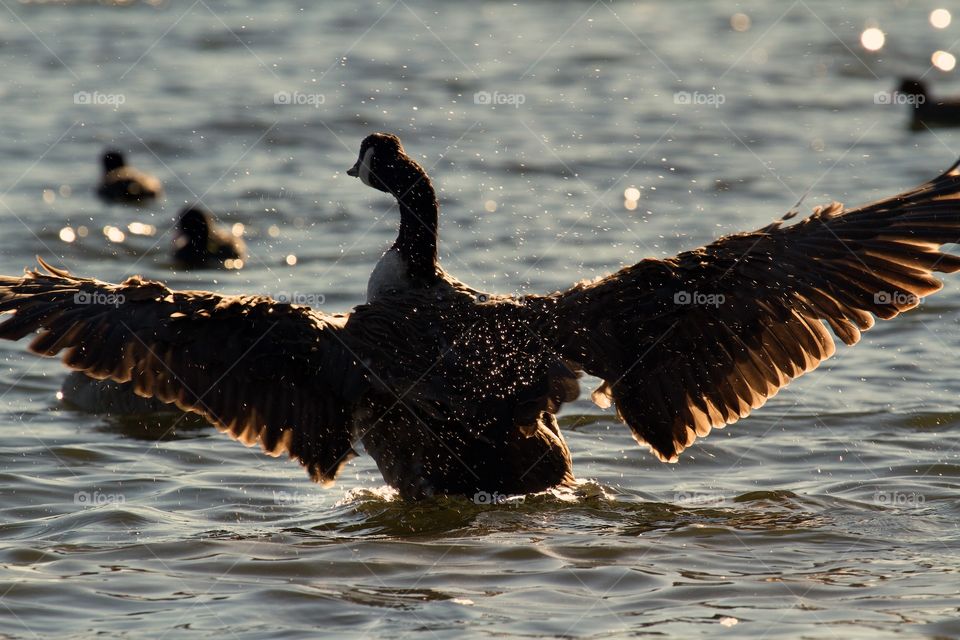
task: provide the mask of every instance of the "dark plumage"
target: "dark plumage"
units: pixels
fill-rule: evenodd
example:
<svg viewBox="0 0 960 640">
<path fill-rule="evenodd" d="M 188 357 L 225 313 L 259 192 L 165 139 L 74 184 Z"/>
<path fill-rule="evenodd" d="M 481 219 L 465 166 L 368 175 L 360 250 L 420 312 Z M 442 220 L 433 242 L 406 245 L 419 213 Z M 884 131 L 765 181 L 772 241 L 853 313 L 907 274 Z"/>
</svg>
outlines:
<svg viewBox="0 0 960 640">
<path fill-rule="evenodd" d="M 128 204 L 141 204 L 162 196 L 162 186 L 158 179 L 128 166 L 122 153 L 116 150 L 108 150 L 104 155 L 102 160 L 104 172 L 103 177 L 97 189 L 97 193 L 105 202 Z"/>
<path fill-rule="evenodd" d="M 648 259 L 606 277 L 545 296 L 500 296 L 476 291 L 447 274 L 436 261 L 437 199 L 429 178 L 392 135 L 374 134 L 363 141 L 359 160 L 348 173 L 397 198 L 401 210 L 398 238 L 371 275 L 367 302 L 346 315 L 333 315 L 261 297 L 178 291 L 134 277 L 119 285 L 78 278 L 42 263 L 45 271 L 0 279 L 0 310 L 17 312 L 0 326 L 0 337 L 15 340 L 39 330 L 29 348 L 47 356 L 63 351 L 66 365 L 95 377 L 132 382 L 138 392 L 201 414 L 232 437 L 274 455 L 287 454 L 305 466 L 315 481 L 332 482 L 360 440 L 389 483 L 408 499 L 440 494 L 524 493 L 573 482 L 570 455 L 554 416 L 562 404 L 576 398 L 581 370 L 604 379 L 593 398 L 601 407 L 613 404 L 638 441 L 663 460 L 674 461 L 695 439 L 751 413 L 790 381 L 834 354 L 834 342 L 824 324 L 849 345 L 878 318 L 893 318 L 942 286 L 931 273 L 960 271 L 960 259 L 937 248 L 960 237 L 960 172 L 956 165 L 932 181 L 894 197 L 849 211 L 834 202 L 794 225 L 778 221 L 754 232 L 733 235 L 667 260 Z"/>
<path fill-rule="evenodd" d="M 81 372 L 72 371 L 65 379 L 61 386 L 60 397 L 68 407 L 92 413 L 122 416 L 142 416 L 158 413 L 175 411 L 176 408 L 153 397 L 142 397 L 135 394 L 131 383 L 119 383 L 106 379 L 99 380 L 88 376 Z"/>
<path fill-rule="evenodd" d="M 178 232 L 174 240 L 174 259 L 183 266 L 192 267 L 224 266 L 225 261 L 242 261 L 245 256 L 245 246 L 242 240 L 218 228 L 211 213 L 195 207 L 187 207 L 180 214 L 177 227 Z"/>
<path fill-rule="evenodd" d="M 925 83 L 915 79 L 903 79 L 896 93 L 911 98 L 908 102 L 911 114 L 910 128 L 914 130 L 922 130 L 928 127 L 955 127 L 960 126 L 960 99 L 941 99 L 930 96 Z"/>
</svg>

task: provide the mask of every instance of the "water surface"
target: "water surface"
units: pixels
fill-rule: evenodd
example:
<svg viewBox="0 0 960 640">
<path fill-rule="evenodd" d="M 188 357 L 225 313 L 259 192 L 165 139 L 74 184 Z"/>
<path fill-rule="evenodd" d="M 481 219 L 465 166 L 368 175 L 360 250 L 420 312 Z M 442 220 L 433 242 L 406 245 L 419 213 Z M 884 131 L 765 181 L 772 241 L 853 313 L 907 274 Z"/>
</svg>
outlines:
<svg viewBox="0 0 960 640">
<path fill-rule="evenodd" d="M 889 195 L 933 176 L 960 155 L 955 132 L 910 134 L 903 109 L 875 103 L 900 74 L 926 74 L 932 50 L 952 47 L 958 26 L 935 32 L 926 17 L 935 4 L 654 2 L 408 3 L 174 2 L 159 5 L 9 4 L 0 23 L 4 118 L 0 125 L 0 273 L 18 273 L 40 255 L 78 273 L 115 281 L 137 272 L 182 288 L 324 296 L 324 311 L 342 311 L 361 301 L 368 272 L 395 233 L 396 211 L 389 199 L 344 176 L 367 132 L 392 130 L 429 170 L 441 194 L 442 264 L 466 282 L 502 292 L 546 292 L 651 256 L 667 256 L 725 233 L 764 226 L 809 191 L 803 208 L 835 199 L 854 204 Z M 635 446 L 627 430 L 584 398 L 564 409 L 563 424 L 583 486 L 576 492 L 520 497 L 492 507 L 454 498 L 409 505 L 394 498 L 367 457 L 355 460 L 330 491 L 310 484 L 301 469 L 249 450 L 194 422 L 134 422 L 88 415 L 62 408 L 54 397 L 65 374 L 59 363 L 30 356 L 21 344 L 0 344 L 0 637 L 409 637 L 854 637 L 960 637 L 958 401 L 959 281 L 955 278 L 912 314 L 878 327 L 816 371 L 786 388 L 758 414 L 696 444 L 677 465 L 663 465 Z M 243 270 L 232 272 L 176 272 L 167 260 L 172 220 L 183 203 L 202 201 L 229 225 L 241 223 L 252 255 Z M 105 207 L 92 197 L 102 148 L 115 144 L 166 183 L 167 199 L 143 210 Z M 888 32 L 885 49 L 872 55 L 859 47 L 859 33 L 875 23 Z M 950 73 L 930 71 L 940 93 L 960 92 Z M 153 236 L 129 233 L 130 221 L 155 226 Z M 737 11 L 751 18 L 746 32 L 730 28 Z M 624 191 L 639 189 L 636 209 L 625 208 Z M 104 235 L 107 225 L 125 231 L 121 243 Z M 61 241 L 63 228 L 88 234 Z M 477 104 L 478 91 L 501 103 Z M 97 104 L 76 104 L 77 91 Z"/>
</svg>

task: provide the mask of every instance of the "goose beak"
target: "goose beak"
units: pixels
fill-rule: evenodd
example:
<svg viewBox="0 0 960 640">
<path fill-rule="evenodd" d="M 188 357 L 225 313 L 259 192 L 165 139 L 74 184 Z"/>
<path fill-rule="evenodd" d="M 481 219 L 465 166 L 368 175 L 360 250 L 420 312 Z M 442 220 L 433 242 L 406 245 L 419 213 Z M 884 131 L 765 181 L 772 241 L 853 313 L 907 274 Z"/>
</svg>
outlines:
<svg viewBox="0 0 960 640">
<path fill-rule="evenodd" d="M 353 177 L 359 177 L 360 160 L 358 160 L 353 167 L 347 170 L 346 175 Z"/>
</svg>

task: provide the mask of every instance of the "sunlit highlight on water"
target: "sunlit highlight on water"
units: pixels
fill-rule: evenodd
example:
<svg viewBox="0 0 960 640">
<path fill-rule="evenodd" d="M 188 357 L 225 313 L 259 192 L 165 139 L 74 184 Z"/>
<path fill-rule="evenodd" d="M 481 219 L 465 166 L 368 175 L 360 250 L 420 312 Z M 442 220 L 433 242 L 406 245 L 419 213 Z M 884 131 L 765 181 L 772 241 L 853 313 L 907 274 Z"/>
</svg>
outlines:
<svg viewBox="0 0 960 640">
<path fill-rule="evenodd" d="M 878 28 L 872 27 L 863 31 L 860 38 L 861 43 L 864 48 L 870 51 L 876 51 L 882 48 L 885 43 L 885 34 Z"/>
<path fill-rule="evenodd" d="M 156 234 L 156 228 L 155 226 L 139 222 L 130 222 L 127 228 L 130 233 L 135 235 L 152 236 Z"/>
<path fill-rule="evenodd" d="M 950 25 L 952 18 L 950 11 L 939 7 L 931 12 L 929 18 L 930 24 L 937 29 L 943 29 Z"/>
<path fill-rule="evenodd" d="M 749 16 L 743 13 L 736 13 L 731 18 L 730 22 L 733 29 L 739 32 L 744 32 L 750 29 L 751 25 L 751 20 Z"/>
<path fill-rule="evenodd" d="M 931 57 L 931 61 L 934 66 L 943 71 L 952 71 L 956 65 L 956 59 L 954 55 L 946 51 L 938 50 Z"/>
<path fill-rule="evenodd" d="M 122 243 L 125 239 L 125 233 L 117 227 L 110 225 L 103 226 L 103 233 L 111 242 L 118 243 Z"/>
</svg>

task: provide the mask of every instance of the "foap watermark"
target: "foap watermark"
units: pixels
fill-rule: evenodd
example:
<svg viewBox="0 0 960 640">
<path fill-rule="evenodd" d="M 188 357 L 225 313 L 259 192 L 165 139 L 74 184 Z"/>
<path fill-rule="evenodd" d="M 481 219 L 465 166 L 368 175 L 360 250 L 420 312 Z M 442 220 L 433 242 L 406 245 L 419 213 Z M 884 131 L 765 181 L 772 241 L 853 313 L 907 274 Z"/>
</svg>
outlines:
<svg viewBox="0 0 960 640">
<path fill-rule="evenodd" d="M 272 492 L 274 504 L 281 506 L 304 506 L 308 507 L 313 506 L 325 506 L 324 496 L 318 492 L 309 492 L 303 493 L 299 492 L 277 491 Z"/>
<path fill-rule="evenodd" d="M 722 505 L 726 500 L 724 496 L 718 492 L 706 492 L 682 491 L 674 494 L 674 503 L 690 506 L 701 506 L 701 507 Z"/>
<path fill-rule="evenodd" d="M 922 106 L 926 101 L 926 96 L 921 94 L 903 93 L 896 91 L 891 92 L 885 91 L 879 91 L 874 94 L 874 103 L 878 105 L 908 105 L 914 107 Z"/>
<path fill-rule="evenodd" d="M 324 94 L 314 93 L 306 93 L 298 91 L 279 91 L 274 94 L 273 99 L 274 105 L 309 106 L 318 108 L 325 103 L 325 98 Z"/>
<path fill-rule="evenodd" d="M 874 495 L 874 504 L 878 506 L 887 507 L 917 507 L 925 503 L 925 497 L 922 493 L 916 492 L 884 491 L 877 490 Z"/>
<path fill-rule="evenodd" d="M 679 91 L 674 93 L 673 99 L 675 104 L 680 105 L 712 106 L 717 109 L 726 102 L 725 94 L 719 93 L 707 93 L 696 91 L 691 92 L 685 91 Z"/>
<path fill-rule="evenodd" d="M 484 91 L 479 91 L 474 94 L 473 99 L 475 104 L 483 106 L 512 106 L 517 109 L 526 102 L 525 94 L 517 93 L 504 93 L 496 91 L 492 92 Z"/>
<path fill-rule="evenodd" d="M 698 292 L 679 291 L 674 294 L 674 303 L 678 305 L 692 305 L 720 307 L 725 301 L 725 294 L 709 294 Z"/>
<path fill-rule="evenodd" d="M 111 293 L 100 291 L 87 291 L 79 290 L 74 295 L 74 304 L 81 305 L 100 305 L 118 307 L 125 303 L 125 295 L 118 293 Z"/>
<path fill-rule="evenodd" d="M 78 91 L 73 94 L 73 102 L 77 105 L 90 105 L 119 107 L 125 103 L 125 94 L 116 94 L 102 93 L 98 91 L 89 92 L 87 91 Z"/>
<path fill-rule="evenodd" d="M 899 307 L 904 306 L 916 306 L 922 303 L 923 299 L 909 292 L 897 291 L 890 292 L 886 291 L 879 291 L 874 294 L 874 300 L 875 304 L 883 304 L 887 305 L 891 304 Z"/>
<path fill-rule="evenodd" d="M 322 306 L 325 302 L 325 294 L 292 292 L 293 293 L 281 293 L 274 297 L 275 301 L 280 303 L 312 307 L 317 306 Z"/>
<path fill-rule="evenodd" d="M 125 504 L 125 495 L 117 493 L 103 493 L 98 490 L 93 492 L 79 491 L 74 494 L 74 504 L 81 506 L 99 506 L 111 504 Z"/>
<path fill-rule="evenodd" d="M 500 505 L 508 503 L 521 503 L 525 501 L 525 496 L 519 495 L 514 496 L 495 492 L 478 491 L 474 495 L 472 501 L 477 505 Z"/>
</svg>

